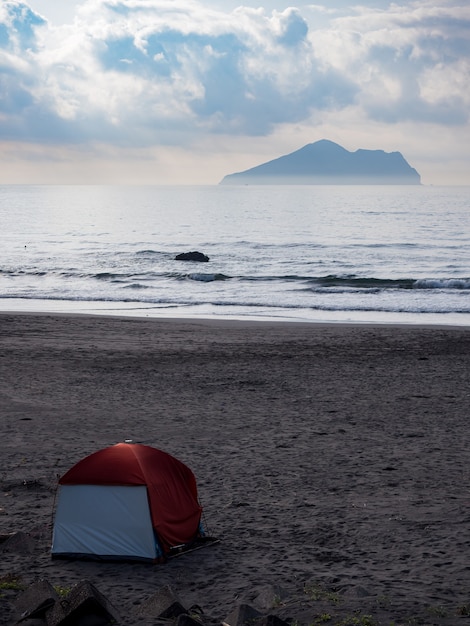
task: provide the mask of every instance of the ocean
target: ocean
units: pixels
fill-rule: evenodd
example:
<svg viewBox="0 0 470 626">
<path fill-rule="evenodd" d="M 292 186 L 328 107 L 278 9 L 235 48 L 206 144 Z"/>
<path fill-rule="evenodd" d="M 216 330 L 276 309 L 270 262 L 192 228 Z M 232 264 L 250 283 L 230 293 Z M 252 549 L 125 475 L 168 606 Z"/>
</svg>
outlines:
<svg viewBox="0 0 470 626">
<path fill-rule="evenodd" d="M 404 323 L 470 325 L 470 187 L 394 186 L 55 186 L 32 186 L 0 185 L 0 214 L 2 233 L 0 252 L 0 310 L 86 313 L 93 314 L 327 322 Z M 210 257 L 207 263 L 176 261 L 176 254 L 197 250 Z"/>
</svg>

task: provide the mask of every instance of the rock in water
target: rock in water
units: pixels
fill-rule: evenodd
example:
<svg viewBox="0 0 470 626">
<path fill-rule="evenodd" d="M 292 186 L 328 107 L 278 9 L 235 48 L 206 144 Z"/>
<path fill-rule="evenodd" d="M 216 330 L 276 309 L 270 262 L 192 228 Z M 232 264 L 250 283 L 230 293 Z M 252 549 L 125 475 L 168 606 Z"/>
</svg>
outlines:
<svg viewBox="0 0 470 626">
<path fill-rule="evenodd" d="M 408 164 L 400 152 L 387 153 L 382 150 L 366 150 L 360 149 L 354 152 L 350 152 L 341 146 L 328 140 L 321 140 L 305 146 L 299 150 L 242 172 L 231 174 L 224 177 L 220 184 L 234 185 L 263 184 L 321 184 L 342 185 L 347 184 L 374 185 L 378 184 L 397 185 L 421 185 L 419 173 Z"/>
<path fill-rule="evenodd" d="M 209 257 L 201 252 L 195 251 L 190 251 L 192 252 L 181 253 L 176 256 L 174 260 L 188 261 L 207 262 L 209 261 Z"/>
</svg>

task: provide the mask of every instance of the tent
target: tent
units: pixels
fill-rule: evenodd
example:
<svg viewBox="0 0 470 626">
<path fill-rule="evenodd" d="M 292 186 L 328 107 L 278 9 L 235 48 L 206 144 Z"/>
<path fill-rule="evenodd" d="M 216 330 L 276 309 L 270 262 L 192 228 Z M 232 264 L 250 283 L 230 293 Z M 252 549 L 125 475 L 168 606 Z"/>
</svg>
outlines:
<svg viewBox="0 0 470 626">
<path fill-rule="evenodd" d="M 189 544 L 202 534 L 201 521 L 202 508 L 199 504 L 195 477 L 191 470 L 181 462 L 167 453 L 145 445 L 132 443 L 120 443 L 91 454 L 77 463 L 59 479 L 58 498 L 53 530 L 52 557 L 157 561 L 165 558 L 174 549 L 179 549 Z"/>
</svg>

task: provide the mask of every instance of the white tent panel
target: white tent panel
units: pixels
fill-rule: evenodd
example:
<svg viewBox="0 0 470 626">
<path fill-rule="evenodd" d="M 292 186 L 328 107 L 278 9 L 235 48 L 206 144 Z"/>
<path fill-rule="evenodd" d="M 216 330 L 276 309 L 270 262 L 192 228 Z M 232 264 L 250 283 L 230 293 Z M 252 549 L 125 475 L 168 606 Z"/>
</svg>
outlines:
<svg viewBox="0 0 470 626">
<path fill-rule="evenodd" d="M 61 485 L 59 494 L 53 534 L 52 554 L 76 554 L 115 557 L 133 557 L 151 559 L 156 558 L 156 548 L 148 502 L 146 486 L 106 486 L 84 485 Z"/>
</svg>

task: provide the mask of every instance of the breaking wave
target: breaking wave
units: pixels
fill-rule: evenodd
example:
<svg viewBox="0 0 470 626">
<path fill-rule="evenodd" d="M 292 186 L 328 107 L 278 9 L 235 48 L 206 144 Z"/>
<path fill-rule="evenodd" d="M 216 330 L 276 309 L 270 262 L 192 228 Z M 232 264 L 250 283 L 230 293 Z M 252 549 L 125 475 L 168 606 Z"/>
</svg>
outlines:
<svg viewBox="0 0 470 626">
<path fill-rule="evenodd" d="M 224 281 L 230 279 L 230 277 L 223 274 L 217 273 L 194 273 L 186 275 L 188 278 L 195 281 L 206 282 L 220 281 Z"/>
<path fill-rule="evenodd" d="M 329 276 L 307 279 L 310 288 L 315 289 L 328 289 L 332 288 L 336 289 L 361 290 L 374 290 L 379 291 L 393 289 L 428 289 L 439 290 L 443 289 L 448 290 L 466 290 L 470 289 L 470 278 L 434 279 L 430 278 L 422 279 L 407 278 L 397 279 L 388 279 L 369 277 L 343 276 L 327 275 Z"/>
</svg>

